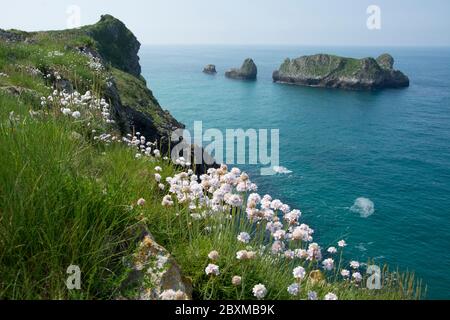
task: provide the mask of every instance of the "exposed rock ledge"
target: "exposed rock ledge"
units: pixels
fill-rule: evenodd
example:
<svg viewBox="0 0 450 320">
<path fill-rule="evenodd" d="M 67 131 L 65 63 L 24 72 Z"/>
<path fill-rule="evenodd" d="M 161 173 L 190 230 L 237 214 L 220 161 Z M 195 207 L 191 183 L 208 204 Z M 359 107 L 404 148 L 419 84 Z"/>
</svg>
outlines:
<svg viewBox="0 0 450 320">
<path fill-rule="evenodd" d="M 188 300 L 192 299 L 192 285 L 189 279 L 183 276 L 181 269 L 167 250 L 157 243 L 148 230 L 144 229 L 136 251 L 129 262 L 130 271 L 127 278 L 122 282 L 120 290 L 123 293 L 116 299 L 123 300 Z"/>
<path fill-rule="evenodd" d="M 355 59 L 323 54 L 308 56 L 303 56 L 292 60 L 286 59 L 278 70 L 274 71 L 273 76 L 273 82 L 293 84 L 307 86 L 348 89 L 361 90 L 370 90 L 388 88 L 400 88 L 409 86 L 409 80 L 407 76 L 400 71 L 393 69 L 394 61 L 393 57 L 388 54 L 384 54 L 376 59 L 372 58 Z"/>
<path fill-rule="evenodd" d="M 225 71 L 225 76 L 229 78 L 243 80 L 256 80 L 257 74 L 257 68 L 253 60 L 249 58 L 244 61 L 244 62 L 241 67 L 242 68 L 234 68 L 226 72 Z"/>
</svg>

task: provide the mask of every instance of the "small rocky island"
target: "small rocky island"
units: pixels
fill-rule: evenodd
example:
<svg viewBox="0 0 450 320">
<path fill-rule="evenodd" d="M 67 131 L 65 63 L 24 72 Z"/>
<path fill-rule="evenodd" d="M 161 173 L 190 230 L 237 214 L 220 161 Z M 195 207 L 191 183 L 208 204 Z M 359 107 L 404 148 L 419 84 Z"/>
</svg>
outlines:
<svg viewBox="0 0 450 320">
<path fill-rule="evenodd" d="M 274 71 L 273 76 L 274 82 L 308 86 L 345 89 L 358 90 L 373 90 L 387 88 L 400 88 L 409 86 L 409 78 L 400 71 L 394 69 L 394 60 L 392 56 L 388 54 L 383 54 L 376 59 L 372 58 L 355 59 L 325 54 L 316 54 L 318 55 L 304 56 L 292 60 L 288 59 L 284 61 L 278 70 Z"/>
<path fill-rule="evenodd" d="M 212 64 L 209 64 L 205 66 L 203 70 L 203 73 L 210 74 L 215 74 L 217 73 L 216 68 L 216 66 Z"/>
<path fill-rule="evenodd" d="M 234 68 L 226 72 L 225 71 L 225 76 L 232 79 L 245 80 L 256 80 L 257 76 L 257 67 L 252 59 L 248 58 L 247 58 L 242 65 L 241 68 Z"/>
</svg>

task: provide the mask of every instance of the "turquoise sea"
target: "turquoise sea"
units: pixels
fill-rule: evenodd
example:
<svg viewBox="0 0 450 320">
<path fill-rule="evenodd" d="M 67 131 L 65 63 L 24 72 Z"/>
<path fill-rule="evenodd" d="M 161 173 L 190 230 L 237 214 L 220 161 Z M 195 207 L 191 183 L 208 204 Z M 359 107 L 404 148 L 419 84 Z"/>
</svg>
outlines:
<svg viewBox="0 0 450 320">
<path fill-rule="evenodd" d="M 260 194 L 268 193 L 303 212 L 303 221 L 315 229 L 315 240 L 325 247 L 344 237 L 348 243 L 348 257 L 365 261 L 369 258 L 405 270 L 413 270 L 428 286 L 428 298 L 450 298 L 450 48 L 416 48 L 252 46 L 144 46 L 140 52 L 143 74 L 153 92 L 163 106 L 190 129 L 195 121 L 203 121 L 203 128 L 280 129 L 280 164 L 293 173 L 273 176 L 260 176 L 258 166 L 244 166 L 258 186 Z M 285 58 L 322 52 L 355 57 L 377 56 L 385 52 L 391 53 L 396 60 L 396 67 L 410 76 L 411 86 L 406 89 L 375 92 L 356 92 L 273 84 L 271 76 Z M 223 74 L 226 69 L 240 65 L 247 56 L 253 58 L 258 67 L 258 79 L 255 83 L 225 79 Z M 369 199 L 374 203 L 375 213 L 365 218 L 349 209 L 360 196 Z M 202 69 L 208 62 L 216 65 L 219 74 L 212 76 L 203 74 Z"/>
</svg>

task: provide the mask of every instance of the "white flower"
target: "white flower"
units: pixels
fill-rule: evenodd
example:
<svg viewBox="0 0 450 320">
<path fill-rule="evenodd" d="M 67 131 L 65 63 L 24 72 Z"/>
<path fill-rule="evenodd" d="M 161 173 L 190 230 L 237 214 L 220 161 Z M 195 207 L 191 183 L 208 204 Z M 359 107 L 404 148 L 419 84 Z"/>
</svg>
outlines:
<svg viewBox="0 0 450 320">
<path fill-rule="evenodd" d="M 327 250 L 327 252 L 331 254 L 335 254 L 337 251 L 338 250 L 334 247 L 329 247 Z"/>
<path fill-rule="evenodd" d="M 362 280 L 362 276 L 361 273 L 357 272 L 354 272 L 352 275 L 352 277 L 356 282 L 360 282 Z"/>
<path fill-rule="evenodd" d="M 212 260 L 218 260 L 219 256 L 219 255 L 218 251 L 214 250 L 212 251 L 208 254 L 208 258 Z"/>
<path fill-rule="evenodd" d="M 153 169 L 157 172 L 161 172 L 162 170 L 163 169 L 159 166 L 157 166 Z"/>
<path fill-rule="evenodd" d="M 333 293 L 329 293 L 327 294 L 326 294 L 324 299 L 327 300 L 338 300 L 337 296 Z"/>
<path fill-rule="evenodd" d="M 341 270 L 341 275 L 344 277 L 348 277 L 350 275 L 350 271 L 346 269 L 342 269 L 344 270 Z"/>
<path fill-rule="evenodd" d="M 286 232 L 283 230 L 278 230 L 273 233 L 273 238 L 276 240 L 281 240 L 285 238 Z"/>
<path fill-rule="evenodd" d="M 235 286 L 239 286 L 241 284 L 242 278 L 239 276 L 233 276 L 232 280 L 232 284 Z"/>
<path fill-rule="evenodd" d="M 158 186 L 159 189 L 164 190 L 165 189 L 165 185 L 161 183 L 159 183 Z"/>
<path fill-rule="evenodd" d="M 298 295 L 300 287 L 299 286 L 297 283 L 294 283 L 290 285 L 287 289 L 288 293 L 295 296 Z"/>
<path fill-rule="evenodd" d="M 205 269 L 205 273 L 208 275 L 213 275 L 218 276 L 220 274 L 219 267 L 217 265 L 213 264 L 208 264 L 208 265 Z"/>
<path fill-rule="evenodd" d="M 246 232 L 241 232 L 237 237 L 237 239 L 241 242 L 245 243 L 249 243 L 250 239 L 250 235 Z"/>
<path fill-rule="evenodd" d="M 347 244 L 345 241 L 346 240 L 341 240 L 339 241 L 338 242 L 338 246 L 342 248 L 348 245 Z"/>
<path fill-rule="evenodd" d="M 283 205 L 283 204 L 280 200 L 276 199 L 271 202 L 270 207 L 275 210 L 279 210 Z"/>
<path fill-rule="evenodd" d="M 305 276 L 305 269 L 303 267 L 299 266 L 299 267 L 294 268 L 293 273 L 294 278 L 299 279 L 297 280 L 302 280 Z"/>
<path fill-rule="evenodd" d="M 350 263 L 350 267 L 354 269 L 358 269 L 360 267 L 360 263 L 357 261 L 351 261 Z"/>
<path fill-rule="evenodd" d="M 308 300 L 316 300 L 318 299 L 317 294 L 315 291 L 309 291 L 308 294 Z"/>
<path fill-rule="evenodd" d="M 146 202 L 146 200 L 142 198 L 141 198 L 137 201 L 137 205 L 140 206 L 144 206 Z"/>
<path fill-rule="evenodd" d="M 81 113 L 78 111 L 76 111 L 72 113 L 72 117 L 76 119 L 80 118 L 81 117 Z"/>
<path fill-rule="evenodd" d="M 158 182 L 162 181 L 161 180 L 161 175 L 157 173 L 153 176 L 155 176 L 155 180 Z"/>
<path fill-rule="evenodd" d="M 166 207 L 172 206 L 173 204 L 173 203 L 172 199 L 170 195 L 166 195 L 166 197 L 165 195 L 162 201 L 162 205 Z"/>
<path fill-rule="evenodd" d="M 236 258 L 239 260 L 243 260 L 247 259 L 247 251 L 245 250 L 241 250 L 236 253 Z"/>
<path fill-rule="evenodd" d="M 331 271 L 334 267 L 334 260 L 330 258 L 326 259 L 322 262 L 322 264 L 325 270 Z"/>
<path fill-rule="evenodd" d="M 288 224 L 294 225 L 297 223 L 301 215 L 301 212 L 298 210 L 292 210 L 291 212 L 287 212 L 284 216 L 284 219 L 290 223 Z"/>
<path fill-rule="evenodd" d="M 277 254 L 284 250 L 285 245 L 284 244 L 282 241 L 274 241 L 271 247 L 271 250 L 273 254 Z"/>
<path fill-rule="evenodd" d="M 290 259 L 291 259 L 291 260 L 295 258 L 295 252 L 291 250 L 286 250 L 284 253 L 285 258 Z"/>
<path fill-rule="evenodd" d="M 242 205 L 242 199 L 239 195 L 233 194 L 229 194 L 229 195 L 226 200 L 227 204 L 228 204 L 234 207 L 238 207 Z"/>
<path fill-rule="evenodd" d="M 267 294 L 267 290 L 265 286 L 262 284 L 258 284 L 253 287 L 252 291 L 255 297 L 259 299 L 263 299 L 266 295 Z"/>
<path fill-rule="evenodd" d="M 318 260 L 318 261 L 322 259 L 321 249 L 319 245 L 316 243 L 311 243 L 310 245 L 309 243 L 308 249 L 307 251 L 308 255 L 307 259 L 312 261 L 313 260 Z"/>
<path fill-rule="evenodd" d="M 256 252 L 253 251 L 241 250 L 236 253 L 236 258 L 239 260 L 250 260 L 255 258 L 256 256 Z"/>
<path fill-rule="evenodd" d="M 292 238 L 293 240 L 312 241 L 312 236 L 311 236 L 314 232 L 308 225 L 304 224 L 301 225 L 296 227 L 292 233 Z"/>
<path fill-rule="evenodd" d="M 72 112 L 70 108 L 62 108 L 61 111 L 64 115 L 70 115 Z"/>
</svg>

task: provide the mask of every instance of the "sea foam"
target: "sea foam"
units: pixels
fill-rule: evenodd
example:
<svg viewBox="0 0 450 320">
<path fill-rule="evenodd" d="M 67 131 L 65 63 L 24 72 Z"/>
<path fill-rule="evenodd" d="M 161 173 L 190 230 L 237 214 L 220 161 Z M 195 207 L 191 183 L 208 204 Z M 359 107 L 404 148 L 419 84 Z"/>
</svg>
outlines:
<svg viewBox="0 0 450 320">
<path fill-rule="evenodd" d="M 279 174 L 288 174 L 292 173 L 292 171 L 287 169 L 286 167 L 280 166 L 273 166 L 273 171 Z"/>
<path fill-rule="evenodd" d="M 361 217 L 366 218 L 372 215 L 375 211 L 374 204 L 370 199 L 362 197 L 356 199 L 353 205 L 350 209 L 352 212 L 359 213 Z"/>
</svg>

